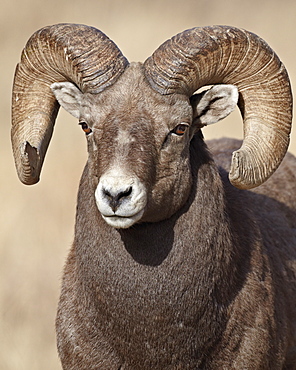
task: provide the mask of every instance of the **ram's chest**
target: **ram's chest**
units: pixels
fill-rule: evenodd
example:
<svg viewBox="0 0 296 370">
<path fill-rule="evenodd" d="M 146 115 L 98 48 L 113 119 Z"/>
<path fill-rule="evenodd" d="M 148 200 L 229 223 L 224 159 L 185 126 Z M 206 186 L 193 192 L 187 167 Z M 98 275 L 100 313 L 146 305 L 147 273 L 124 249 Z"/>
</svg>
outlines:
<svg viewBox="0 0 296 370">
<path fill-rule="evenodd" d="M 140 265 L 136 263 L 128 266 L 109 265 L 100 267 L 99 279 L 97 283 L 96 298 L 99 311 L 103 314 L 105 312 L 117 322 L 126 321 L 137 324 L 141 322 L 144 326 L 145 321 L 154 322 L 158 325 L 167 322 L 173 322 L 182 326 L 182 321 L 189 320 L 192 313 L 190 308 L 197 299 L 198 294 L 194 275 L 183 267 L 170 268 L 161 266 L 149 267 Z"/>
<path fill-rule="evenodd" d="M 177 246 L 172 246 L 165 259 L 157 265 L 151 266 L 140 263 L 125 249 L 121 249 L 120 259 L 115 259 L 112 253 L 106 254 L 96 261 L 97 268 L 94 299 L 96 322 L 100 331 L 109 338 L 115 348 L 120 352 L 124 353 L 131 351 L 136 352 L 141 356 L 147 356 L 152 358 L 163 351 L 163 356 L 173 353 L 176 346 L 183 347 L 189 357 L 193 356 L 196 350 L 204 340 L 201 333 L 213 331 L 206 326 L 213 325 L 206 316 L 212 314 L 210 306 L 214 306 L 209 292 L 201 289 L 201 280 L 204 278 L 199 270 L 198 256 L 191 256 L 191 263 L 188 265 L 188 248 Z M 203 310 L 207 306 L 207 313 Z"/>
</svg>

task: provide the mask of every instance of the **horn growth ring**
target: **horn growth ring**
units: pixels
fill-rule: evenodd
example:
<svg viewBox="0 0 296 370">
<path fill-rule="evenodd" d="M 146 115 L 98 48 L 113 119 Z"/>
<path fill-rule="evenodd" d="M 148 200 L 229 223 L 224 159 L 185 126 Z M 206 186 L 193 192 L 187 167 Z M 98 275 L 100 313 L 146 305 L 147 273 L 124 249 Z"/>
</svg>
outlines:
<svg viewBox="0 0 296 370">
<path fill-rule="evenodd" d="M 256 35 L 245 30 L 227 26 L 214 26 L 187 30 L 175 36 L 161 45 L 145 63 L 145 74 L 152 87 L 161 94 L 183 94 L 190 97 L 194 92 L 202 86 L 221 83 L 236 85 L 240 93 L 239 106 L 244 122 L 244 141 L 242 147 L 233 154 L 233 160 L 229 176 L 232 184 L 239 188 L 247 189 L 255 187 L 266 181 L 277 168 L 282 160 L 288 148 L 292 116 L 292 93 L 288 75 L 284 66 L 278 57 L 265 41 Z"/>
</svg>

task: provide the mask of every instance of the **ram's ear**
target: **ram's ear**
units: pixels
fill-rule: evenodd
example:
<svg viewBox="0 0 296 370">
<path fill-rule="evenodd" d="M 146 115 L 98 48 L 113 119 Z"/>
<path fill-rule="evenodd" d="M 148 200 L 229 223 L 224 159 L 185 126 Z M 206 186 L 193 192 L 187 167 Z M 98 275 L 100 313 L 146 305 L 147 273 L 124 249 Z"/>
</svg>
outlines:
<svg viewBox="0 0 296 370">
<path fill-rule="evenodd" d="M 72 83 L 68 82 L 59 82 L 51 84 L 51 89 L 60 105 L 69 113 L 75 117 L 79 119 L 79 113 L 82 101 L 82 97 L 83 95 L 81 91 Z"/>
<path fill-rule="evenodd" d="M 215 123 L 229 115 L 234 109 L 238 101 L 238 89 L 233 85 L 216 85 L 211 88 L 199 94 L 193 95 L 190 100 L 193 108 L 193 118 L 194 122 L 200 126 L 200 127 Z"/>
</svg>

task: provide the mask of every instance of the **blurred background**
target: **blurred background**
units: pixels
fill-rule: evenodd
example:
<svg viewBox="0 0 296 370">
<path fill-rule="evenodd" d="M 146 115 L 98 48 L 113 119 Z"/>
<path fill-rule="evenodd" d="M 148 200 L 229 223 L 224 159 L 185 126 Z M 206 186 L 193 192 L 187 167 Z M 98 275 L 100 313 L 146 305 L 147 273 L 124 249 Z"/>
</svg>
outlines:
<svg viewBox="0 0 296 370">
<path fill-rule="evenodd" d="M 294 0 L 251 0 L 247 1 L 235 0 L 94 0 L 53 0 L 49 1 L 31 0 L 0 0 L 0 48 L 1 52 L 0 87 L 1 126 L 0 145 L 0 165 L 1 169 L 0 196 L 0 370 L 53 370 L 61 368 L 58 360 L 55 341 L 54 323 L 63 265 L 73 237 L 76 196 L 79 180 L 86 158 L 86 145 L 84 136 L 75 119 L 60 110 L 54 135 L 45 162 L 40 184 L 29 187 L 20 184 L 16 174 L 10 144 L 10 110 L 11 92 L 14 70 L 22 49 L 31 34 L 43 26 L 62 22 L 81 23 L 98 27 L 115 42 L 130 61 L 143 61 L 164 41 L 179 32 L 191 27 L 219 24 L 231 25 L 247 29 L 259 35 L 269 43 L 285 64 L 293 85 L 296 80 L 296 51 L 295 42 L 296 4 Z M 240 115 L 237 111 L 224 121 L 204 130 L 206 139 L 223 136 L 231 136 L 242 138 L 242 128 Z M 296 155 L 296 133 L 293 129 L 290 150 Z"/>
</svg>

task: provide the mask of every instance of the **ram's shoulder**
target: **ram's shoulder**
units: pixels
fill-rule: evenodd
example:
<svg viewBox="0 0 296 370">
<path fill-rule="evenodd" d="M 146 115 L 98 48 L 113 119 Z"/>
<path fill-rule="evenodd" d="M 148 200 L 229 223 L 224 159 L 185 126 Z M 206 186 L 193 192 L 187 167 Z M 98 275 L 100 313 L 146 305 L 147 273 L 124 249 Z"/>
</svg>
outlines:
<svg viewBox="0 0 296 370">
<path fill-rule="evenodd" d="M 294 221 L 295 223 L 296 205 L 296 160 L 295 156 L 290 153 L 287 153 L 284 158 L 282 162 L 278 168 L 274 173 L 265 183 L 258 187 L 253 190 L 258 194 L 264 195 L 271 199 L 275 200 L 286 209 L 285 213 L 289 213 L 292 211 L 294 214 Z M 295 229 L 296 228 L 296 224 L 294 224 Z M 286 210 L 289 209 L 289 212 Z"/>
<path fill-rule="evenodd" d="M 261 213 L 266 207 L 270 212 L 271 208 L 274 210 L 280 208 L 285 207 L 287 213 L 296 212 L 296 159 L 294 155 L 290 153 L 287 153 L 279 167 L 267 181 L 261 185 L 249 191 L 248 199 L 253 199 L 258 206 L 258 212 L 261 208 Z M 231 163 L 232 153 L 240 147 L 242 143 L 240 140 L 227 138 L 209 140 L 207 144 L 221 173 L 222 177 L 226 179 L 226 175 L 229 171 Z"/>
</svg>

